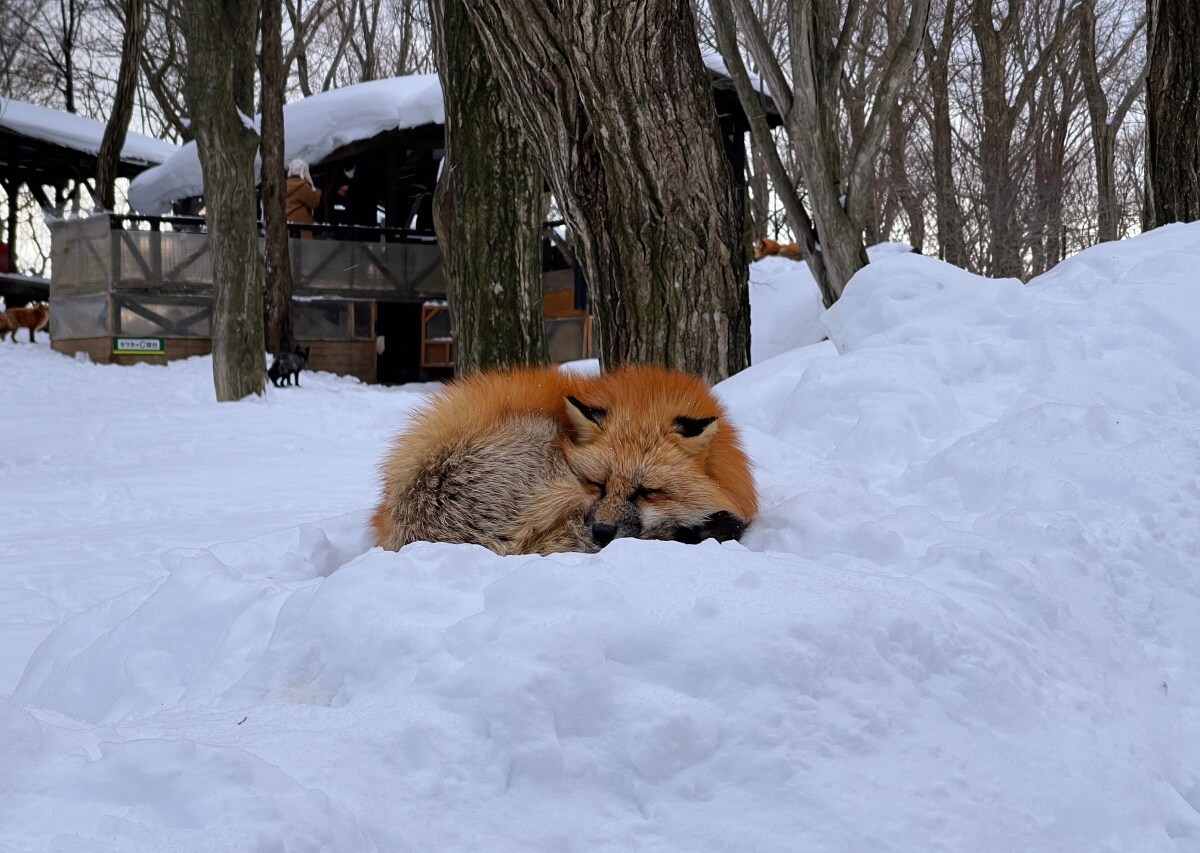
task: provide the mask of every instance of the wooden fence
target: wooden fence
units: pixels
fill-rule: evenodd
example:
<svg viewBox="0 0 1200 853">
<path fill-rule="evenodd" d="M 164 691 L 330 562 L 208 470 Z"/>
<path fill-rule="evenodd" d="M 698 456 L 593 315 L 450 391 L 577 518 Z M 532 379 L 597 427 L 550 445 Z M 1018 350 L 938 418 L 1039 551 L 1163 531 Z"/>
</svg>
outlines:
<svg viewBox="0 0 1200 853">
<path fill-rule="evenodd" d="M 99 215 L 51 223 L 54 296 L 60 298 L 108 292 L 167 296 L 211 296 L 212 270 L 209 240 L 201 218 Z M 396 229 L 320 226 L 294 227 L 290 247 L 296 296 L 326 296 L 355 299 L 410 301 L 445 298 L 440 252 L 431 234 Z M 313 231 L 313 238 L 299 238 L 299 231 Z"/>
</svg>

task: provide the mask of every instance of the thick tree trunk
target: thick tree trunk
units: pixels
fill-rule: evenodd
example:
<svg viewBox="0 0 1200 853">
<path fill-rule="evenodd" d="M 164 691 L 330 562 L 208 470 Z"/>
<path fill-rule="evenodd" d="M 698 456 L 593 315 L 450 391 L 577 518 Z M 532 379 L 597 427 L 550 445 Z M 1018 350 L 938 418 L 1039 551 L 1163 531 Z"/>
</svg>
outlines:
<svg viewBox="0 0 1200 853">
<path fill-rule="evenodd" d="M 1200 5 L 1193 0 L 1148 0 L 1147 151 L 1147 181 L 1149 189 L 1146 216 L 1151 228 L 1173 222 L 1200 221 L 1200 35 Z"/>
<path fill-rule="evenodd" d="M 138 77 L 138 62 L 145 25 L 144 0 L 124 0 L 124 35 L 113 109 L 105 128 L 97 160 L 96 190 L 99 206 L 105 210 L 112 211 L 115 207 L 115 182 L 119 168 L 120 159 L 133 109 Z"/>
<path fill-rule="evenodd" d="M 481 0 L 468 7 L 491 63 L 531 143 L 535 145 L 574 236 L 576 254 L 591 289 L 602 360 L 607 368 L 626 362 L 654 362 L 695 372 L 714 382 L 740 370 L 749 364 L 749 306 L 746 257 L 741 248 L 741 224 L 730 168 L 722 149 L 709 83 L 698 50 L 693 16 L 686 0 L 615 0 L 605 3 L 535 0 Z"/>
<path fill-rule="evenodd" d="M 283 109 L 286 70 L 284 66 L 281 35 L 282 21 L 281 0 L 262 0 L 262 40 L 260 66 L 262 93 L 261 186 L 262 208 L 265 237 L 266 329 L 266 348 L 277 355 L 292 350 L 295 345 L 291 310 L 293 283 L 286 216 L 286 184 L 284 158 L 285 143 Z"/>
<path fill-rule="evenodd" d="M 526 143 L 520 124 L 510 111 L 462 0 L 431 0 L 437 58 L 446 112 L 446 154 L 435 198 L 435 220 L 453 323 L 456 374 L 463 375 L 480 369 L 546 363 L 548 356 L 543 307 L 542 244 L 544 177 L 531 147 Z"/>
<path fill-rule="evenodd" d="M 214 296 L 212 327 L 214 385 L 219 402 L 262 393 L 265 379 L 262 298 L 263 279 L 257 227 L 254 162 L 259 137 L 246 118 L 253 113 L 254 45 L 258 19 L 257 0 L 188 0 L 181 18 L 189 56 L 185 71 L 185 90 L 204 178 L 206 214 L 213 268 Z"/>
</svg>

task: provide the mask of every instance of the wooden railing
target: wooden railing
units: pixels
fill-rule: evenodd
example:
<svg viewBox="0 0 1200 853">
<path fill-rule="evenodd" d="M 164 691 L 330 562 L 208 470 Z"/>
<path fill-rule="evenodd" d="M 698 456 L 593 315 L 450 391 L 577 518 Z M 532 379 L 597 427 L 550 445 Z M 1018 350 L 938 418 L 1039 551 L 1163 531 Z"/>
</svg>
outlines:
<svg viewBox="0 0 1200 853">
<path fill-rule="evenodd" d="M 212 270 L 208 235 L 202 218 L 181 216 L 159 217 L 114 214 L 52 223 L 55 236 L 53 263 L 55 292 L 67 296 L 110 291 L 178 295 L 199 295 L 211 292 Z M 444 297 L 440 253 L 432 232 L 358 226 L 292 224 L 290 246 L 296 295 L 412 300 Z M 302 232 L 312 232 L 312 238 L 301 237 Z"/>
</svg>

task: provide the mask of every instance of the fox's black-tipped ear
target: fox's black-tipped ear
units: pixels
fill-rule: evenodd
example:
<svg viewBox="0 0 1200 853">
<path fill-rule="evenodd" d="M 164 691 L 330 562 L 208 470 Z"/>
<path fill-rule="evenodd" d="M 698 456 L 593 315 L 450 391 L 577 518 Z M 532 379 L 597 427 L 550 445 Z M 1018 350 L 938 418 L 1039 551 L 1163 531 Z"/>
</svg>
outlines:
<svg viewBox="0 0 1200 853">
<path fill-rule="evenodd" d="M 607 410 L 587 405 L 569 394 L 566 398 L 567 405 L 565 409 L 574 429 L 577 443 L 587 443 L 593 440 L 600 432 L 607 414 Z"/>
<path fill-rule="evenodd" d="M 693 418 L 678 415 L 675 419 L 676 432 L 684 439 L 683 446 L 693 453 L 697 453 L 705 449 L 716 435 L 717 429 L 717 417 Z"/>
</svg>

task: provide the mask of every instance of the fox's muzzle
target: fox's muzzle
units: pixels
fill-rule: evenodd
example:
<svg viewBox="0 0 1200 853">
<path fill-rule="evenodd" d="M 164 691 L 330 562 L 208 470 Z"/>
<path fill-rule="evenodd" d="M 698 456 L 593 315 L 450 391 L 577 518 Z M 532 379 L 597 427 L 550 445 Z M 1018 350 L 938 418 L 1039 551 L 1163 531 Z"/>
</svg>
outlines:
<svg viewBox="0 0 1200 853">
<path fill-rule="evenodd" d="M 585 519 L 590 535 L 597 546 L 604 547 L 614 539 L 625 537 L 638 537 L 643 530 L 642 520 L 636 504 L 631 501 L 613 501 L 599 500 L 586 512 Z"/>
</svg>

